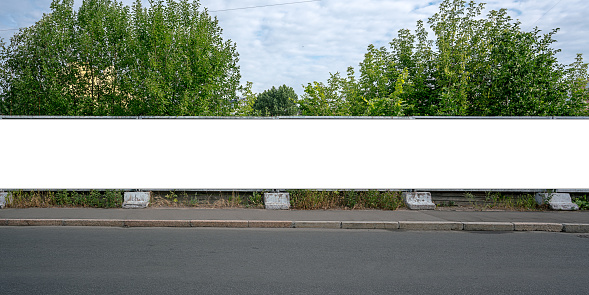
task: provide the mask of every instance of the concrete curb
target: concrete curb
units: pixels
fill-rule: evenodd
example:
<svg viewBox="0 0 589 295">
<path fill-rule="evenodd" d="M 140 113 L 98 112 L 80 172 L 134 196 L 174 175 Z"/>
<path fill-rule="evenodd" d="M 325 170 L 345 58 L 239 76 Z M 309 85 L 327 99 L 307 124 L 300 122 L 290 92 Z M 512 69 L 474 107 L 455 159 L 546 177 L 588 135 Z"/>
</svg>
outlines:
<svg viewBox="0 0 589 295">
<path fill-rule="evenodd" d="M 343 222 L 337 221 L 294 221 L 294 227 L 297 228 L 321 228 L 340 229 L 341 227 L 341 223 Z"/>
<path fill-rule="evenodd" d="M 238 220 L 193 220 L 191 221 L 190 222 L 192 227 L 213 227 L 234 228 L 245 228 L 249 227 L 248 221 Z"/>
<path fill-rule="evenodd" d="M 255 221 L 248 221 L 248 227 L 253 228 L 292 228 L 294 222 L 292 221 L 262 221 L 259 220 Z"/>
<path fill-rule="evenodd" d="M 4 225 L 9 226 L 62 226 L 63 224 L 63 220 L 61 219 L 5 219 L 4 221 Z M 1 225 L 3 223 L 1 222 L 0 222 Z"/>
<path fill-rule="evenodd" d="M 564 225 L 563 224 L 555 223 L 532 223 L 518 222 L 514 222 L 514 230 L 517 231 L 542 231 L 555 232 L 559 232 L 563 231 L 564 227 Z"/>
<path fill-rule="evenodd" d="M 589 224 L 569 223 L 564 223 L 563 226 L 563 231 L 569 233 L 589 233 Z"/>
<path fill-rule="evenodd" d="M 434 222 L 412 221 L 399 221 L 399 229 L 408 230 L 463 230 L 464 226 L 462 222 Z"/>
<path fill-rule="evenodd" d="M 385 223 L 383 222 L 375 222 L 353 221 L 345 221 L 343 222 L 342 223 L 342 228 L 345 229 L 385 229 Z M 390 229 L 396 229 L 397 225 L 396 223 L 394 226 L 389 226 Z"/>
<path fill-rule="evenodd" d="M 102 219 L 64 219 L 63 222 L 63 226 L 93 226 L 116 227 L 123 227 L 126 225 L 125 224 L 124 220 Z"/>
<path fill-rule="evenodd" d="M 515 227 L 513 223 L 509 222 L 463 222 L 463 230 L 468 231 L 514 231 Z"/>
<path fill-rule="evenodd" d="M 188 220 L 124 220 L 124 227 L 191 227 L 191 222 Z"/>
<path fill-rule="evenodd" d="M 192 227 L 241 228 L 311 228 L 334 229 L 375 229 L 398 230 L 427 231 L 534 231 L 580 233 L 589 233 L 589 224 L 571 223 L 548 223 L 526 222 L 461 222 L 439 221 L 312 221 L 276 221 L 256 220 L 252 221 L 242 220 L 132 220 L 110 219 L 0 219 L 0 226 L 90 226 L 113 227 Z"/>
</svg>

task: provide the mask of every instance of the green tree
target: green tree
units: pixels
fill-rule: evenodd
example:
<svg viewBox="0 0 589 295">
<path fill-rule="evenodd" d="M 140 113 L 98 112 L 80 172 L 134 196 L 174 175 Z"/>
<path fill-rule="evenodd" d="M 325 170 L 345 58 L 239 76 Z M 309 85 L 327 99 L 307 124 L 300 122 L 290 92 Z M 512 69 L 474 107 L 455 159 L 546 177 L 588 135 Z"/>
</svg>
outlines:
<svg viewBox="0 0 589 295">
<path fill-rule="evenodd" d="M 51 7 L 52 12 L 43 16 L 35 25 L 21 30 L 12 38 L 8 46 L 2 46 L 0 56 L 2 68 L 0 114 L 28 115 L 230 115 L 236 99 L 240 78 L 236 45 L 229 40 L 225 41 L 221 38 L 222 31 L 216 19 L 209 16 L 206 9 L 201 11 L 199 1 L 177 0 L 153 0 L 149 8 L 142 7 L 141 1 L 137 1 L 129 8 L 114 0 L 84 0 L 78 11 L 73 10 L 73 0 L 53 0 Z"/>
<path fill-rule="evenodd" d="M 298 101 L 301 115 L 306 116 L 350 116 L 350 104 L 347 99 L 350 97 L 355 97 L 356 84 L 353 74 L 353 69 L 349 68 L 351 74 L 346 78 L 342 78 L 339 73 L 334 74 L 327 80 L 327 85 L 321 82 L 317 82 L 309 83 L 304 89 L 304 93 L 300 100 Z"/>
<path fill-rule="evenodd" d="M 78 71 L 75 82 L 68 85 L 75 91 L 72 95 L 72 112 L 82 115 L 124 115 L 128 114 L 125 103 L 132 94 L 121 87 L 121 79 L 129 65 L 125 55 L 127 49 L 126 44 L 130 39 L 129 29 L 131 20 L 128 8 L 119 3 L 108 0 L 85 0 L 78 11 L 74 13 L 74 30 L 70 44 L 75 54 L 69 65 Z M 76 104 L 76 100 L 80 99 L 81 103 Z"/>
<path fill-rule="evenodd" d="M 257 99 L 253 105 L 253 109 L 261 115 L 264 116 L 292 116 L 297 115 L 298 111 L 296 103 L 298 97 L 293 88 L 285 85 L 283 85 L 277 88 L 273 87 L 257 95 Z"/>
<path fill-rule="evenodd" d="M 302 115 L 313 116 L 398 116 L 403 115 L 405 104 L 401 98 L 407 76 L 407 69 L 397 70 L 394 66 L 391 55 L 383 48 L 378 49 L 370 45 L 363 61 L 360 65 L 360 78 L 356 79 L 353 67 L 348 68 L 347 77 L 343 79 L 339 73 L 333 74 L 328 81 L 327 85 L 318 82 L 310 83 L 305 87 L 305 93 L 299 102 Z"/>
<path fill-rule="evenodd" d="M 358 81 L 358 91 L 356 96 L 350 98 L 351 110 L 352 115 L 357 116 L 399 116 L 403 114 L 404 104 L 400 96 L 403 92 L 403 87 L 407 78 L 407 69 L 396 69 L 391 56 L 384 47 L 377 49 L 372 45 L 370 45 L 363 61 L 360 65 L 360 78 Z"/>
<path fill-rule="evenodd" d="M 542 36 L 537 28 L 529 32 L 523 32 L 519 23 L 507 15 L 507 10 L 490 11 L 486 18 L 480 17 L 485 5 L 459 0 L 445 0 L 440 5 L 440 11 L 429 18 L 428 22 L 435 35 L 435 40 L 428 43 L 425 39 L 422 27 L 418 23 L 416 50 L 409 54 L 405 66 L 414 67 L 409 72 L 409 84 L 416 88 L 406 90 L 406 102 L 424 115 L 512 116 L 565 116 L 582 114 L 586 108 L 584 104 L 588 97 L 586 92 L 581 92 L 572 80 L 585 80 L 587 76 L 580 55 L 575 66 L 567 67 L 558 63 L 555 54 L 561 50 L 551 48 L 555 41 L 553 37 L 558 28 Z M 402 40 L 412 43 L 413 35 L 409 32 L 400 32 L 399 37 L 390 42 L 394 50 Z M 425 99 L 433 107 L 429 108 L 419 107 Z M 394 51 L 403 61 L 401 50 Z M 429 61 L 430 65 L 420 66 Z"/>
<path fill-rule="evenodd" d="M 421 20 L 417 22 L 416 35 L 411 34 L 410 30 L 404 28 L 398 32 L 398 37 L 394 39 L 390 42 L 391 54 L 392 62 L 398 71 L 407 70 L 407 77 L 403 93 L 401 93 L 400 98 L 405 104 L 404 113 L 407 115 L 424 115 L 435 114 L 438 103 L 437 96 L 437 90 L 432 75 L 434 68 L 433 59 L 434 61 L 433 41 L 428 39 L 428 34 Z"/>
<path fill-rule="evenodd" d="M 80 100 L 74 100 L 76 88 L 67 86 L 76 84 L 79 71 L 73 64 L 76 57 L 76 53 L 71 45 L 74 34 L 74 15 L 71 7 L 74 2 L 65 0 L 61 3 L 55 1 L 51 4 L 52 14 L 46 15 L 32 27 L 20 30 L 11 40 L 7 46 L 3 46 L 1 55 L 3 71 L 2 84 L 2 106 L 0 110 L 4 114 L 35 115 L 59 113 L 59 114 L 74 115 L 72 108 L 78 105 Z"/>
<path fill-rule="evenodd" d="M 152 2 L 150 9 L 141 8 L 141 1 L 136 1 L 132 8 L 133 24 L 131 50 L 135 51 L 135 58 L 130 66 L 131 70 L 127 78 L 129 84 L 142 100 L 134 102 L 132 106 L 137 112 L 152 115 L 231 115 L 233 103 L 237 98 L 240 77 L 236 47 L 230 40 L 224 42 L 221 36 L 222 31 L 217 20 L 210 17 L 206 10 L 200 11 L 198 2 L 190 3 L 186 0 L 177 2 L 170 0 L 164 5 L 162 0 Z"/>
<path fill-rule="evenodd" d="M 233 115 L 238 116 L 260 116 L 260 113 L 254 109 L 254 105 L 257 99 L 257 95 L 252 91 L 253 82 L 247 82 L 247 85 L 240 87 L 241 97 L 235 101 L 234 111 Z"/>
<path fill-rule="evenodd" d="M 583 87 L 588 79 L 587 66 L 580 54 L 572 65 L 566 66 L 558 63 L 556 55 L 560 50 L 552 48 L 557 29 L 542 35 L 537 28 L 529 32 L 522 31 L 519 23 L 507 15 L 507 10 L 490 11 L 486 18 L 481 16 L 485 5 L 461 0 L 443 0 L 438 11 L 426 21 L 435 35 L 434 40 L 430 39 L 422 21 L 418 21 L 415 33 L 405 29 L 400 30 L 397 37 L 390 42 L 390 51 L 370 45 L 360 68 L 358 81 L 354 79 L 353 72 L 349 70 L 347 79 L 341 79 L 338 74 L 332 76 L 327 85 L 316 82 L 309 84 L 301 101 L 301 109 L 304 114 L 339 114 L 341 109 L 348 115 L 377 115 L 382 116 L 411 115 L 496 116 L 573 116 L 587 114 L 588 110 L 589 92 Z"/>
</svg>

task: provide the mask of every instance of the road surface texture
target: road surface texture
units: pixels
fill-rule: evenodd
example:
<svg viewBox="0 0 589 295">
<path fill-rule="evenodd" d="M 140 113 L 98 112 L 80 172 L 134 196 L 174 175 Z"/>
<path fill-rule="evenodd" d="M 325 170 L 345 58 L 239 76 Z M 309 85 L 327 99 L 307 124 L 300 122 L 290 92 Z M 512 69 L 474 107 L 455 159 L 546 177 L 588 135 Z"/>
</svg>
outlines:
<svg viewBox="0 0 589 295">
<path fill-rule="evenodd" d="M 401 231 L 373 230 L 178 228 L 35 227 L 0 227 L 0 294 L 301 294 L 589 294 L 587 275 L 589 268 L 589 234 L 534 232 Z"/>
</svg>

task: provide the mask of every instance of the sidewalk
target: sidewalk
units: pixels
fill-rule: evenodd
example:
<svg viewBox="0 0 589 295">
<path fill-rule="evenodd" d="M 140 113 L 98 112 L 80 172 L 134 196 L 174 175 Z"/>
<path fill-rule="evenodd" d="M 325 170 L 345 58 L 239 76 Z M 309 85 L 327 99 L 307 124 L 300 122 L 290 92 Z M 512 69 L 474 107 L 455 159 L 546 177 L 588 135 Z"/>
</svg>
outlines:
<svg viewBox="0 0 589 295">
<path fill-rule="evenodd" d="M 322 228 L 340 228 L 428 230 L 529 230 L 577 232 L 589 232 L 589 211 L 469 211 L 430 210 L 422 211 L 399 210 L 395 211 L 367 210 L 285 210 L 174 208 L 120 209 L 66 208 L 39 208 L 17 209 L 0 209 L 0 226 L 24 225 L 79 226 L 119 226 L 124 227 L 143 226 L 222 227 L 241 227 Z"/>
</svg>

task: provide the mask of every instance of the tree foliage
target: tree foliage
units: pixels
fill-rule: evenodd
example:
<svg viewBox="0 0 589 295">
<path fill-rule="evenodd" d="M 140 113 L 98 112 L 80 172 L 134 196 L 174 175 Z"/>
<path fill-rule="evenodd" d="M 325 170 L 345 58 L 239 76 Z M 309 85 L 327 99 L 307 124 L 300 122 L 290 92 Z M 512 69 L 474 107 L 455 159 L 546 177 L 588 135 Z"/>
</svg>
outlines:
<svg viewBox="0 0 589 295">
<path fill-rule="evenodd" d="M 296 103 L 298 97 L 293 88 L 285 85 L 283 85 L 277 88 L 273 87 L 257 95 L 257 98 L 253 106 L 254 113 L 264 116 L 292 116 L 297 115 L 298 111 Z"/>
<path fill-rule="evenodd" d="M 33 26 L 20 30 L 0 52 L 1 75 L 0 114 L 24 115 L 231 115 L 240 79 L 236 46 L 230 41 L 224 41 L 221 36 L 222 31 L 216 19 L 210 17 L 206 10 L 201 10 L 198 1 L 178 0 L 153 0 L 149 8 L 142 7 L 141 1 L 136 1 L 130 8 L 115 0 L 84 0 L 77 12 L 73 10 L 73 0 L 53 0 L 51 7 L 52 12 L 46 15 Z"/>
<path fill-rule="evenodd" d="M 407 70 L 397 70 L 391 61 L 388 53 L 385 48 L 376 48 L 370 45 L 363 61 L 360 65 L 360 77 L 356 80 L 354 69 L 350 67 L 345 78 L 341 77 L 339 73 L 332 74 L 326 85 L 320 82 L 309 83 L 304 90 L 304 94 L 299 102 L 302 115 L 311 116 L 315 115 L 330 116 L 398 116 L 403 115 L 403 102 L 400 98 L 407 76 Z"/>
<path fill-rule="evenodd" d="M 521 29 L 519 21 L 513 21 L 505 9 L 489 12 L 486 18 L 481 16 L 485 5 L 461 0 L 445 0 L 440 5 L 440 10 L 426 21 L 436 37 L 431 41 L 422 21 L 418 21 L 415 33 L 403 28 L 390 43 L 390 51 L 385 48 L 377 49 L 370 45 L 364 60 L 360 65 L 359 80 L 354 79 L 353 69 L 349 69 L 347 78 L 341 78 L 339 74 L 332 75 L 327 84 L 314 82 L 307 85 L 300 107 L 303 115 L 426 115 L 485 116 L 574 116 L 587 114 L 588 90 L 584 88 L 588 78 L 587 65 L 579 54 L 575 63 L 567 66 L 558 63 L 556 55 L 560 50 L 552 48 L 558 28 L 542 36 L 538 28 L 526 33 Z"/>
</svg>

